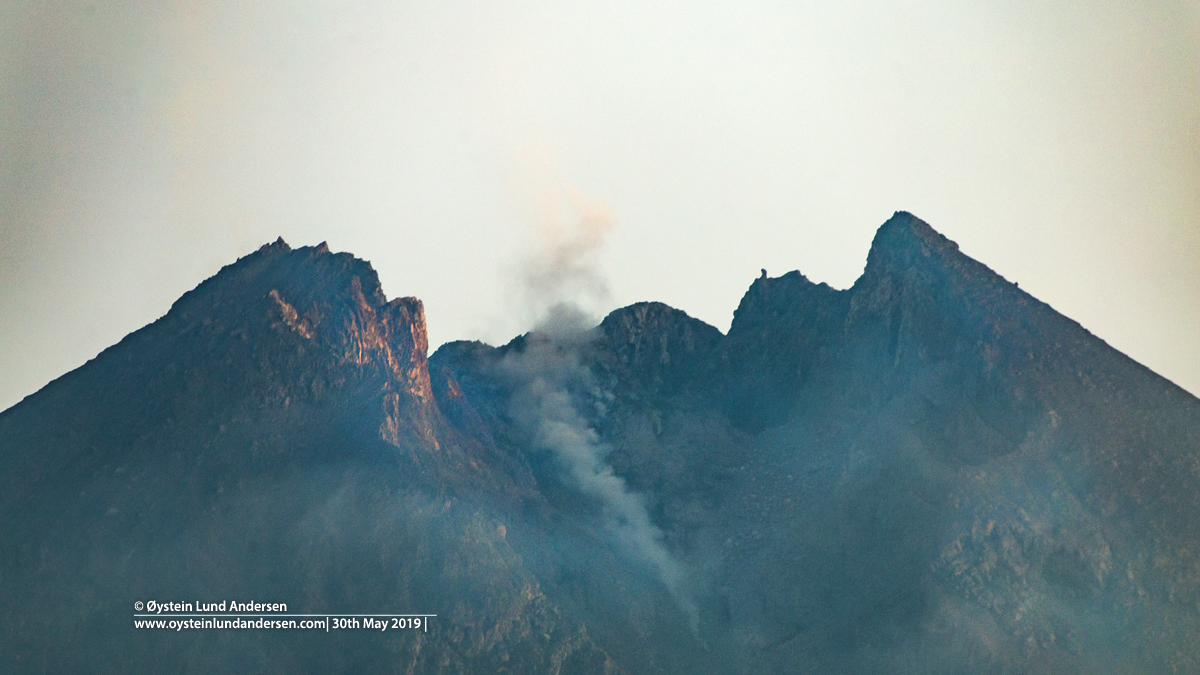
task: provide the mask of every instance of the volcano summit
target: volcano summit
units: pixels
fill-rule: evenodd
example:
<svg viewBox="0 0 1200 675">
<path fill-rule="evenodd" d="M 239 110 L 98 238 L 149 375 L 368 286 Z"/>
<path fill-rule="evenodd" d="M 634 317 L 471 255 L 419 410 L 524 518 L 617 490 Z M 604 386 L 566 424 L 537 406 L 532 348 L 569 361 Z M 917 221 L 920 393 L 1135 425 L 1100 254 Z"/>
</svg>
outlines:
<svg viewBox="0 0 1200 675">
<path fill-rule="evenodd" d="M 369 263 L 323 246 L 292 249 L 280 239 L 239 260 L 179 299 L 167 314 L 0 415 L 0 667 L 6 672 L 795 673 L 1200 673 L 1200 400 L 1133 361 L 981 264 L 911 214 L 897 213 L 878 230 L 859 281 L 846 291 L 811 282 L 798 272 L 753 281 L 726 333 L 658 302 L 616 309 L 593 329 L 522 334 L 503 346 L 453 341 L 428 356 L 424 311 L 416 298 L 387 300 Z M 422 629 L 135 629 L 136 601 L 255 598 L 312 618 L 416 615 Z"/>
</svg>

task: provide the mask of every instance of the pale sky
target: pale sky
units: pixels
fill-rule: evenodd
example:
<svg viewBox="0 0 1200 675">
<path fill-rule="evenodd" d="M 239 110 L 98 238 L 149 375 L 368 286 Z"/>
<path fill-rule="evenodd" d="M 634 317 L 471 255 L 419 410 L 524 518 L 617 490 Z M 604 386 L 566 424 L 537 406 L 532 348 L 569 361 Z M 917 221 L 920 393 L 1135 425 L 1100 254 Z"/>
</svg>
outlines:
<svg viewBox="0 0 1200 675">
<path fill-rule="evenodd" d="M 726 330 L 739 299 L 763 267 L 773 276 L 795 269 L 843 289 L 861 273 L 874 230 L 896 210 L 912 211 L 987 265 L 1120 349 L 1193 393 L 1200 393 L 1200 0 L 1152 2 L 587 2 L 0 2 L 0 410 L 165 313 L 176 298 L 236 258 L 281 235 L 293 246 L 327 243 L 373 262 L 389 297 L 414 295 L 424 300 L 432 344 L 466 337 L 501 343 L 530 325 L 531 311 L 519 289 L 525 263 L 580 218 L 592 220 L 589 262 L 609 292 L 588 305 L 596 314 L 640 300 L 660 300 Z"/>
</svg>

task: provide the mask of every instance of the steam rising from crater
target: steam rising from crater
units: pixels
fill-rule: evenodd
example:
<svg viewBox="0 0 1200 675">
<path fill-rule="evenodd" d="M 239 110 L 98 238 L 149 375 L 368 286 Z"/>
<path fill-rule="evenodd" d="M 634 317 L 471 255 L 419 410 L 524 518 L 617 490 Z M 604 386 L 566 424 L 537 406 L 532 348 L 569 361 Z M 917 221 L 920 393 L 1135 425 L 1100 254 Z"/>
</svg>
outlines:
<svg viewBox="0 0 1200 675">
<path fill-rule="evenodd" d="M 537 216 L 541 245 L 523 261 L 517 275 L 518 287 L 516 294 L 524 310 L 540 332 L 560 338 L 582 335 L 598 321 L 594 314 L 603 310 L 610 298 L 607 280 L 598 268 L 598 257 L 608 235 L 615 227 L 615 220 L 606 204 L 587 198 L 576 190 L 544 193 L 538 206 Z"/>
<path fill-rule="evenodd" d="M 615 224 L 606 206 L 570 193 L 578 218 L 574 228 L 563 227 L 555 212 L 548 212 L 543 224 L 546 246 L 527 261 L 521 273 L 523 299 L 534 313 L 536 329 L 522 351 L 509 352 L 502 365 L 505 374 L 517 385 L 509 407 L 513 419 L 524 429 L 537 449 L 550 451 L 562 467 L 571 485 L 584 495 L 599 502 L 608 529 L 623 549 L 649 568 L 671 593 L 687 616 L 693 631 L 698 630 L 698 609 L 685 586 L 686 570 L 664 545 L 662 531 L 651 521 L 644 496 L 633 492 L 606 461 L 611 448 L 602 442 L 589 420 L 604 416 L 612 395 L 597 384 L 591 372 L 580 362 L 579 351 L 594 335 L 595 318 L 582 306 L 608 300 L 607 282 L 596 266 L 596 256 Z"/>
</svg>

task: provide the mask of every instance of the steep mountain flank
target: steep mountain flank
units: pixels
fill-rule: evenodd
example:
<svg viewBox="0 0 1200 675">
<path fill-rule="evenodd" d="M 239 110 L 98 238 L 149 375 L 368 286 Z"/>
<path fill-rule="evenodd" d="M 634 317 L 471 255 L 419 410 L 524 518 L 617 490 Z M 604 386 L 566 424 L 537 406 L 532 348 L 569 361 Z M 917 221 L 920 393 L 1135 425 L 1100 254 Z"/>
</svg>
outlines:
<svg viewBox="0 0 1200 675">
<path fill-rule="evenodd" d="M 426 360 L 427 342 L 423 308 L 415 297 L 386 301 L 374 271 L 363 261 L 319 247 L 293 250 L 280 240 L 238 261 L 181 298 L 167 315 L 0 415 L 0 512 L 4 525 L 0 564 L 5 608 L 0 653 L 6 672 L 318 671 L 377 670 L 412 672 L 555 672 L 565 664 L 586 673 L 613 669 L 577 621 L 563 619 L 505 540 L 500 513 L 530 489 L 490 466 L 492 449 L 450 429 L 435 402 Z M 428 632 L 408 630 L 374 638 L 284 630 L 265 638 L 250 631 L 134 631 L 131 625 L 135 600 L 286 602 L 292 613 L 435 613 Z"/>
<path fill-rule="evenodd" d="M 576 394 L 580 410 L 604 409 L 589 420 L 608 450 L 607 463 L 644 499 L 671 550 L 686 563 L 701 612 L 697 636 L 712 672 L 1185 672 L 1198 669 L 1200 566 L 1200 405 L 1195 398 L 1137 364 L 963 253 L 954 244 L 911 215 L 900 212 L 879 229 L 861 279 L 844 292 L 810 282 L 797 272 L 753 282 L 724 337 L 669 308 L 646 303 L 615 311 L 574 353 L 602 390 Z M 459 345 L 447 345 L 447 369 L 471 374 L 474 385 L 465 398 L 492 411 L 490 428 L 504 428 L 507 396 Z M 646 647 L 662 663 L 694 647 L 678 636 Z M 548 592 L 567 595 L 597 584 L 584 569 Z M 539 486 L 571 481 L 551 465 L 539 472 Z M 616 655 L 639 636 L 627 632 L 603 646 Z M 519 352 L 532 338 L 527 335 L 502 349 Z M 631 593 L 618 603 L 638 606 Z"/>
<path fill-rule="evenodd" d="M 879 229 L 855 286 L 840 291 L 793 272 L 752 282 L 726 334 L 660 302 L 618 308 L 590 331 L 525 334 L 502 346 L 452 341 L 428 357 L 422 304 L 413 297 L 387 301 L 369 264 L 350 256 L 275 242 L 233 264 L 180 299 L 167 315 L 0 415 L 0 604 L 27 609 L 1 618 L 0 659 L 11 672 L 190 670 L 580 673 L 1200 673 L 1200 402 L 989 270 L 911 214 L 897 213 Z M 130 628 L 135 600 L 235 598 L 287 603 L 300 612 L 437 613 L 427 632 L 147 631 Z"/>
<path fill-rule="evenodd" d="M 748 557 L 727 557 L 729 579 L 772 574 L 771 592 L 735 612 L 766 645 L 762 658 L 774 668 L 796 663 L 850 670 L 1046 672 L 1184 672 L 1196 669 L 1197 595 L 1196 522 L 1200 522 L 1199 407 L 1195 398 L 1155 375 L 958 251 L 958 247 L 909 214 L 898 214 L 878 232 L 862 278 L 847 292 L 823 291 L 786 279 L 758 281 L 744 301 L 726 342 L 745 340 L 745 326 L 756 326 L 767 399 L 789 401 L 787 419 L 761 433 L 747 490 L 773 495 L 774 503 L 745 503 L 747 528 L 759 527 L 773 540 Z M 756 597 L 743 581 L 732 597 Z M 822 355 L 806 367 L 804 353 Z M 806 322 L 824 329 L 796 330 Z"/>
</svg>

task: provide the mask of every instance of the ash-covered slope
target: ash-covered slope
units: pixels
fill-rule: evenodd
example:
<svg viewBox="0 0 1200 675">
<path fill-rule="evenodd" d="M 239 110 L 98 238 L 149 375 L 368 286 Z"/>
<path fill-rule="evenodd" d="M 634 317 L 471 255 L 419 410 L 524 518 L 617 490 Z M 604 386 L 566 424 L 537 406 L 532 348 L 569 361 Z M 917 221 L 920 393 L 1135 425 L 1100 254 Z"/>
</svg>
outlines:
<svg viewBox="0 0 1200 675">
<path fill-rule="evenodd" d="M 475 342 L 448 343 L 427 359 L 421 303 L 410 298 L 387 302 L 369 264 L 321 247 L 292 250 L 280 241 L 231 265 L 177 302 L 172 312 L 0 415 L 0 605 L 23 609 L 1 618 L 0 654 L 5 672 L 256 670 L 289 672 L 754 673 L 1200 673 L 1200 401 L 1131 360 L 964 254 L 919 219 L 899 212 L 879 229 L 861 279 L 847 291 L 812 283 L 798 272 L 753 281 L 727 334 L 658 302 L 619 308 L 591 331 L 530 333 L 498 348 Z M 187 631 L 134 631 L 132 602 L 146 599 L 283 601 L 298 612 L 437 613 L 428 633 Z"/>
<path fill-rule="evenodd" d="M 1105 673 L 1200 672 L 1200 402 L 1006 281 L 910 214 L 899 213 L 879 229 L 862 278 L 845 292 L 812 283 L 797 272 L 755 280 L 738 309 L 728 336 L 663 305 L 643 304 L 618 310 L 576 344 L 560 344 L 592 379 L 571 392 L 605 452 L 604 460 L 644 502 L 668 550 L 688 574 L 679 592 L 699 609 L 693 635 L 632 627 L 638 616 L 672 600 L 604 582 L 612 573 L 562 555 L 540 570 L 548 595 L 576 607 L 591 632 L 619 663 L 655 663 L 647 672 L 693 672 L 698 666 L 680 657 L 701 649 L 704 672 Z M 501 448 L 538 447 L 513 419 L 515 398 L 501 364 L 539 341 L 535 334 L 496 350 L 481 345 L 449 344 L 431 358 L 435 368 L 460 379 L 465 397 Z M 560 519 L 587 517 L 571 508 L 572 463 L 564 452 L 525 453 L 542 491 Z M 594 527 L 614 529 L 602 505 L 593 507 Z"/>
<path fill-rule="evenodd" d="M 165 316 L 0 415 L 0 606 L 0 670 L 7 672 L 558 672 L 604 672 L 607 661 L 578 623 L 562 619 L 507 542 L 500 514 L 528 496 L 533 484 L 490 450 L 450 429 L 434 400 L 426 362 L 427 345 L 422 304 L 414 298 L 385 299 L 374 271 L 363 261 L 319 247 L 292 250 L 281 240 L 241 259 L 181 298 Z M 193 630 L 178 632 L 133 629 L 134 601 L 286 603 L 290 613 L 433 613 L 429 631 L 346 631 L 331 636 L 313 631 Z"/>
<path fill-rule="evenodd" d="M 750 483 L 772 498 L 745 501 L 747 523 L 772 524 L 747 557 L 731 554 L 725 567 L 731 578 L 767 573 L 788 559 L 792 583 L 777 584 L 758 610 L 744 602 L 740 616 L 765 644 L 763 659 L 772 664 L 811 659 L 813 666 L 857 670 L 1044 672 L 1188 672 L 1200 670 L 1200 592 L 1200 401 L 1115 350 L 957 250 L 957 246 L 908 214 L 898 214 L 877 233 L 863 276 L 846 292 L 829 291 L 794 277 L 758 280 L 744 299 L 726 341 L 732 382 L 753 371 L 763 384 L 719 398 L 735 419 L 763 424 L 753 413 L 783 399 L 788 415 L 760 433 Z M 730 596 L 745 599 L 753 590 L 744 587 Z"/>
</svg>

